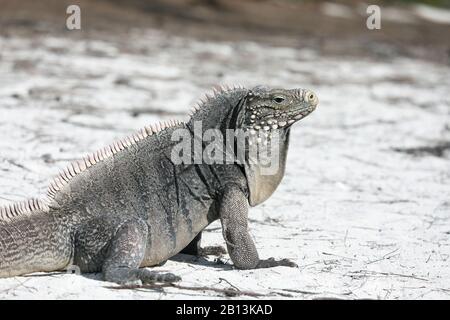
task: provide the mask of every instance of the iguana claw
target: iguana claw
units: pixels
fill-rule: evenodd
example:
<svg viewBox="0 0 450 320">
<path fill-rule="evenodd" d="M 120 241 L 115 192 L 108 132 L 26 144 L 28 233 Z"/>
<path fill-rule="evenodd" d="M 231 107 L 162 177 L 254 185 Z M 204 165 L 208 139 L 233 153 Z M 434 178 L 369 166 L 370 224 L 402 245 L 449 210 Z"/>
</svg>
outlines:
<svg viewBox="0 0 450 320">
<path fill-rule="evenodd" d="M 298 265 L 292 261 L 288 259 L 275 260 L 274 258 L 270 258 L 266 260 L 260 260 L 256 268 L 268 268 L 280 266 L 293 267 L 298 267 Z"/>
</svg>

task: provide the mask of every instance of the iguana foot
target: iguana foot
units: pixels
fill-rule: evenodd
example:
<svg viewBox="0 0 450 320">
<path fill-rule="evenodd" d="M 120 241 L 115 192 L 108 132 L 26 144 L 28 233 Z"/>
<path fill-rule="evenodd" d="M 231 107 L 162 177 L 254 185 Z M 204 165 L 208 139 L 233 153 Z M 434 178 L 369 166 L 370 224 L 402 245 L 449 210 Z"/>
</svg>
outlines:
<svg viewBox="0 0 450 320">
<path fill-rule="evenodd" d="M 180 251 L 180 253 L 185 254 L 201 257 L 208 256 L 208 255 L 219 256 L 227 253 L 227 251 L 224 247 L 220 246 L 211 246 L 201 247 L 200 245 L 202 233 L 199 233 L 184 249 Z"/>
<path fill-rule="evenodd" d="M 256 268 L 268 268 L 280 266 L 294 267 L 298 267 L 298 265 L 292 261 L 288 259 L 275 260 L 274 258 L 270 258 L 266 260 L 260 260 Z"/>
<path fill-rule="evenodd" d="M 198 253 L 199 256 L 209 256 L 207 255 L 219 256 L 227 253 L 227 250 L 222 246 L 205 246 L 207 247 L 199 248 Z"/>
<path fill-rule="evenodd" d="M 145 269 L 141 269 L 139 275 L 140 280 L 145 284 L 146 283 L 162 282 L 171 283 L 181 281 L 181 277 L 175 275 L 171 273 L 161 273 L 152 271 Z"/>
<path fill-rule="evenodd" d="M 151 271 L 144 269 L 137 269 L 133 270 L 128 270 L 125 272 L 116 272 L 112 275 L 111 272 L 105 280 L 117 283 L 117 284 L 129 286 L 137 286 L 148 283 L 161 282 L 171 283 L 180 281 L 181 278 L 171 273 L 162 273 Z"/>
<path fill-rule="evenodd" d="M 109 256 L 105 260 L 103 267 L 103 272 L 105 280 L 127 285 L 154 282 L 166 282 L 170 283 L 180 281 L 181 278 L 171 273 L 162 273 L 139 268 L 145 253 L 148 230 L 147 224 L 141 220 L 137 219 L 125 222 L 120 227 L 112 240 Z"/>
</svg>

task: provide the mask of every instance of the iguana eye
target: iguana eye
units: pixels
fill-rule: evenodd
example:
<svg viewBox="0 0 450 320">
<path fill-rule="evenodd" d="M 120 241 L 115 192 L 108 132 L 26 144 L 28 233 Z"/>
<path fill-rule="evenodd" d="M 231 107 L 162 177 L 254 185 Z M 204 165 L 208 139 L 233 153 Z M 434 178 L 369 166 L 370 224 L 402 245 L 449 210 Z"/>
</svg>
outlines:
<svg viewBox="0 0 450 320">
<path fill-rule="evenodd" d="M 277 103 L 282 103 L 285 99 L 282 97 L 275 97 L 273 100 Z"/>
</svg>

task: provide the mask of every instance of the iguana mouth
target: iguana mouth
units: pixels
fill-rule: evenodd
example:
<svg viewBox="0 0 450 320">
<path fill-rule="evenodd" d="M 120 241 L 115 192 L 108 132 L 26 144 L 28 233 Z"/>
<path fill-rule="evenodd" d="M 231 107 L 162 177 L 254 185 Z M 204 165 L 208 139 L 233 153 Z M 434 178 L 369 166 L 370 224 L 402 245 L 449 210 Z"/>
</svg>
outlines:
<svg viewBox="0 0 450 320">
<path fill-rule="evenodd" d="M 311 106 L 307 108 L 303 108 L 296 110 L 291 111 L 293 112 L 288 113 L 288 115 L 292 118 L 296 120 L 299 120 L 307 116 L 314 111 L 315 107 Z"/>
<path fill-rule="evenodd" d="M 316 106 L 311 106 L 305 107 L 298 108 L 285 112 L 278 113 L 266 115 L 262 120 L 266 122 L 270 125 L 272 121 L 275 125 L 275 123 L 280 127 L 284 127 L 289 126 L 307 116 L 314 111 Z"/>
</svg>

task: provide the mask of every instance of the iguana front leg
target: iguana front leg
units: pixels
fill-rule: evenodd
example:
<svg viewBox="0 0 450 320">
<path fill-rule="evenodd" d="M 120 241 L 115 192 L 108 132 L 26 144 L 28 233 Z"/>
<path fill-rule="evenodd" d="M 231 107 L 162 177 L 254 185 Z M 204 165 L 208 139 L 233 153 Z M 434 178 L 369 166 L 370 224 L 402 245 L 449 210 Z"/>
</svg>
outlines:
<svg viewBox="0 0 450 320">
<path fill-rule="evenodd" d="M 175 282 L 181 280 L 181 278 L 170 273 L 161 273 L 139 268 L 145 254 L 147 242 L 148 230 L 147 224 L 139 219 L 133 219 L 123 223 L 119 228 L 111 241 L 110 246 L 109 253 L 103 265 L 102 269 L 105 280 L 122 284 L 138 284 L 156 281 L 163 282 Z"/>
<path fill-rule="evenodd" d="M 223 236 L 226 242 L 229 254 L 235 266 L 240 269 L 266 268 L 271 267 L 281 266 L 298 267 L 295 263 L 287 259 L 277 260 L 273 258 L 265 260 L 260 260 L 254 243 L 248 231 L 248 202 L 247 198 L 240 188 L 236 185 L 231 185 L 226 188 L 222 197 L 220 208 L 220 217 L 222 225 Z"/>
<path fill-rule="evenodd" d="M 210 255 L 219 256 L 223 254 L 226 254 L 227 252 L 225 248 L 221 246 L 207 246 L 202 248 L 200 245 L 201 244 L 201 240 L 202 232 L 200 232 L 180 253 L 197 256 L 205 256 Z"/>
</svg>

